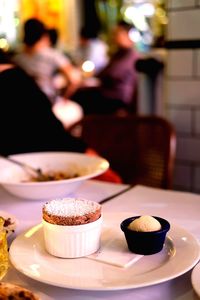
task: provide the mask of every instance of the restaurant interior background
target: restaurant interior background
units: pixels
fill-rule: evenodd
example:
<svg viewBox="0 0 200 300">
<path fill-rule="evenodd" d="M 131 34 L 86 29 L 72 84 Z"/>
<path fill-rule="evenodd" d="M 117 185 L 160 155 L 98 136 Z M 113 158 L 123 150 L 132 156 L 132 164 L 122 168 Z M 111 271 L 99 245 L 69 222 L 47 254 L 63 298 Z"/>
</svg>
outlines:
<svg viewBox="0 0 200 300">
<path fill-rule="evenodd" d="M 59 32 L 59 40 L 58 47 L 69 53 L 77 48 L 78 40 L 79 27 L 84 24 L 91 27 L 95 30 L 101 29 L 101 35 L 103 39 L 108 40 L 110 29 L 120 18 L 135 25 L 135 29 L 131 35 L 139 52 L 146 57 L 153 57 L 164 62 L 164 71 L 159 78 L 156 84 L 154 110 L 152 110 L 148 93 L 148 78 L 146 74 L 140 74 L 138 104 L 138 113 L 145 114 L 151 113 L 161 115 L 170 120 L 174 126 L 177 134 L 177 154 L 174 178 L 174 189 L 190 191 L 200 193 L 200 0 L 100 0 L 0 0 L 0 48 L 11 51 L 19 46 L 22 33 L 21 26 L 26 19 L 34 16 L 44 21 L 47 26 L 57 28 Z"/>
</svg>

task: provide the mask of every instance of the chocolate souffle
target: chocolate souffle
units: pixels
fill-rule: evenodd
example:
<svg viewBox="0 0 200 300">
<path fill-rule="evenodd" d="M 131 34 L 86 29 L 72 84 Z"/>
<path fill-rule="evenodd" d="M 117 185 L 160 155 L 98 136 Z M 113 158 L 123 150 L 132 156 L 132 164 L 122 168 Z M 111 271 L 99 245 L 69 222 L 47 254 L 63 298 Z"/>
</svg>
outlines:
<svg viewBox="0 0 200 300">
<path fill-rule="evenodd" d="M 42 210 L 43 214 L 43 219 L 47 222 L 53 224 L 66 226 L 67 225 L 71 226 L 74 225 L 88 224 L 97 220 L 101 217 L 101 205 L 93 201 L 83 199 L 75 198 L 74 199 L 70 198 L 64 198 L 62 199 L 56 199 L 45 203 Z"/>
</svg>

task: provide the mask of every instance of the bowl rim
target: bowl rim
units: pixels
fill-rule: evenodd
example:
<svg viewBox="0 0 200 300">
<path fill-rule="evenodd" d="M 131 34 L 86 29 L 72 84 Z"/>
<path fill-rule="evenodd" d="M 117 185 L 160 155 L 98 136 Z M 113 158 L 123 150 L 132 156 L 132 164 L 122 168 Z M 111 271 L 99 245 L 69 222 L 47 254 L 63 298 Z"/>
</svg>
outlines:
<svg viewBox="0 0 200 300">
<path fill-rule="evenodd" d="M 37 187 L 37 186 L 54 185 L 60 185 L 70 183 L 74 183 L 78 182 L 98 176 L 105 172 L 110 166 L 108 160 L 99 155 L 95 156 L 92 156 L 85 153 L 78 152 L 58 151 L 41 151 L 37 152 L 31 152 L 14 154 L 10 155 L 10 157 L 17 158 L 17 157 L 33 155 L 33 156 L 42 155 L 61 155 L 65 156 L 65 155 L 69 156 L 86 157 L 89 159 L 94 160 L 94 159 L 98 160 L 104 164 L 105 164 L 105 167 L 101 169 L 101 168 L 89 174 L 78 176 L 73 178 L 57 180 L 47 181 L 38 181 L 22 182 L 18 182 L 6 181 L 0 180 L 0 184 L 3 185 L 7 186 L 26 187 L 32 186 Z"/>
<path fill-rule="evenodd" d="M 129 225 L 131 222 L 132 221 L 142 216 L 143 215 L 139 215 L 137 216 L 133 216 L 125 219 L 121 222 L 120 226 L 121 230 L 125 233 L 126 232 L 132 233 L 140 235 L 160 234 L 168 232 L 170 229 L 170 223 L 165 219 L 164 218 L 152 215 L 149 215 L 153 217 L 161 223 L 161 227 L 162 226 L 160 230 L 145 232 L 139 231 L 135 231 L 128 228 L 127 225 Z M 164 225 L 163 227 L 162 225 L 163 223 Z M 126 222 L 126 226 L 125 224 Z"/>
</svg>

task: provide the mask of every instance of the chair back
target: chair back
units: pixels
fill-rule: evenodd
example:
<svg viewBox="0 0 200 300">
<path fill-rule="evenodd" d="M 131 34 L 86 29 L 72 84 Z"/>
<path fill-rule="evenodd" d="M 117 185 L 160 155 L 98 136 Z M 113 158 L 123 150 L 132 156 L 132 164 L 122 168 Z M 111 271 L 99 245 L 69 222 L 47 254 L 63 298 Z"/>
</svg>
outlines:
<svg viewBox="0 0 200 300">
<path fill-rule="evenodd" d="M 173 127 L 167 120 L 157 116 L 143 116 L 127 115 L 123 117 L 115 115 L 87 115 L 79 124 L 79 130 L 81 127 L 81 136 L 86 143 L 109 161 L 112 169 L 118 172 L 121 176 L 124 182 L 130 184 L 141 184 L 149 186 L 163 188 L 167 189 L 172 188 L 173 174 L 176 146 L 176 135 Z"/>
</svg>

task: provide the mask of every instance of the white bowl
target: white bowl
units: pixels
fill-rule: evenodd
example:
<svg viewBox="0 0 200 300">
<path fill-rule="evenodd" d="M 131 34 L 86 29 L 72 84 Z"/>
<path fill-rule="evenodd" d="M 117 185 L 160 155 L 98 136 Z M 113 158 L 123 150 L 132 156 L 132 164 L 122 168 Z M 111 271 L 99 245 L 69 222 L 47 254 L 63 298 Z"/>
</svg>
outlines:
<svg viewBox="0 0 200 300">
<path fill-rule="evenodd" d="M 20 167 L 10 162 L 0 158 L 0 184 L 10 193 L 21 198 L 32 199 L 49 199 L 63 197 L 73 192 L 86 180 L 97 176 L 105 172 L 109 167 L 108 161 L 103 158 L 95 156 L 90 156 L 85 154 L 68 152 L 37 152 L 33 153 L 29 153 L 12 155 L 11 157 L 19 161 L 24 162 L 36 168 L 40 168 L 45 174 L 51 171 L 58 172 L 62 172 L 67 173 L 76 172 L 80 175 L 71 179 L 37 182 L 26 181 L 29 177 L 27 173 Z"/>
<path fill-rule="evenodd" d="M 85 224 L 71 226 L 67 225 L 66 226 L 62 225 L 51 224 L 47 222 L 43 219 L 42 221 L 43 225 L 45 246 L 47 252 L 54 256 L 65 258 L 74 258 L 86 256 L 91 254 L 95 252 L 99 249 L 100 245 L 100 241 L 102 226 L 102 215 L 99 219 L 93 222 Z"/>
</svg>

